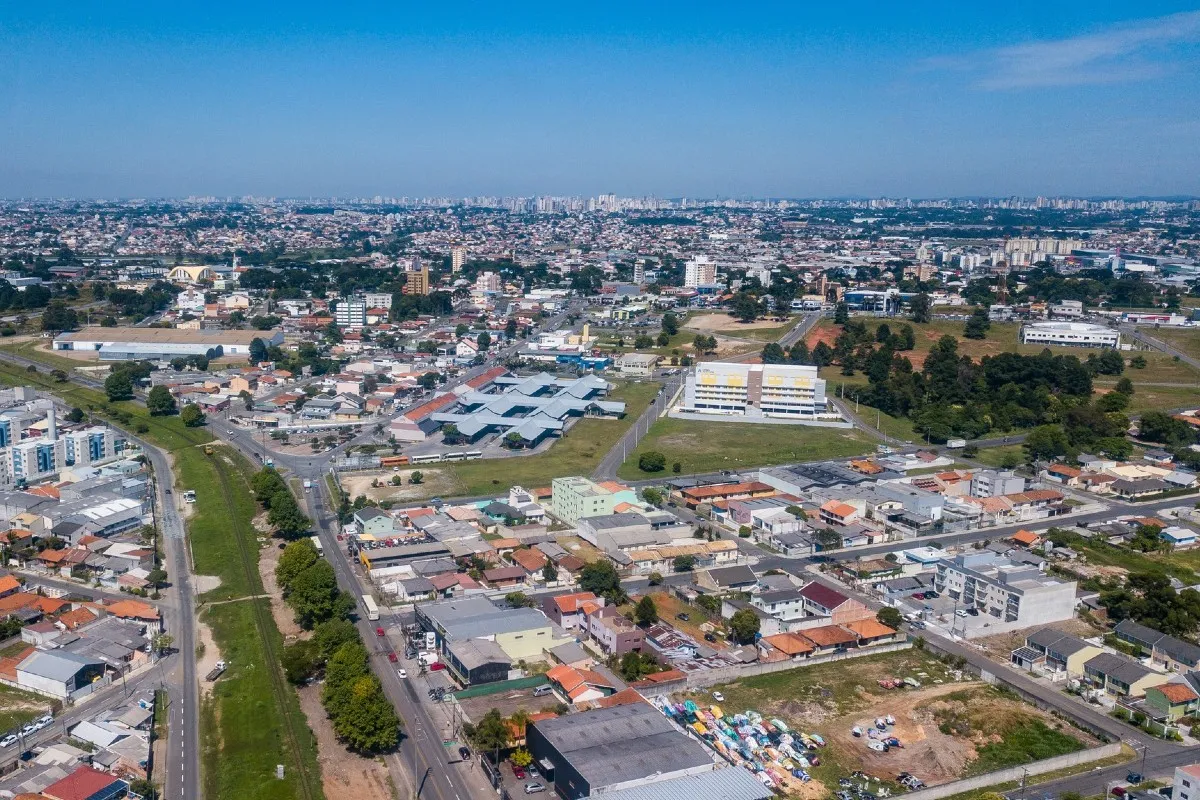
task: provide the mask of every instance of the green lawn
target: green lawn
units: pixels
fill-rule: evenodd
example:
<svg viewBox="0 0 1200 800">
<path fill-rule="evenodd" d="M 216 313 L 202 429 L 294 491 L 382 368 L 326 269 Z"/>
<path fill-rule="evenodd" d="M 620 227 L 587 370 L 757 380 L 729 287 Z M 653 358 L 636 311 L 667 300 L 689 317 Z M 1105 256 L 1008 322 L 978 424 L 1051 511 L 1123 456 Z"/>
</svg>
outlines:
<svg viewBox="0 0 1200 800">
<path fill-rule="evenodd" d="M 661 478 L 670 477 L 670 473 L 645 473 L 636 466 L 641 453 L 651 451 L 664 452 L 668 466 L 680 461 L 683 473 L 698 473 L 776 464 L 848 457 L 873 452 L 876 442 L 858 429 L 824 428 L 800 425 L 755 424 L 727 422 L 702 422 L 666 418 L 658 420 L 647 435 L 618 471 L 620 477 L 628 479 Z"/>
<path fill-rule="evenodd" d="M 266 800 L 286 800 L 321 797 L 320 771 L 316 761 L 316 741 L 309 730 L 294 691 L 284 686 L 281 696 L 275 676 L 282 680 L 278 664 L 268 659 L 260 622 L 271 618 L 268 600 L 260 599 L 212 606 L 203 615 L 224 658 L 231 666 L 214 688 L 213 696 L 203 704 L 201 722 L 204 796 L 215 798 L 233 797 Z M 282 647 L 282 638 L 272 622 L 268 632 L 270 650 L 276 654 Z M 276 764 L 285 765 L 285 779 L 275 779 Z M 307 794 L 301 783 L 308 783 Z"/>
<path fill-rule="evenodd" d="M 548 485 L 553 478 L 569 475 L 588 475 L 594 470 L 604 456 L 652 402 L 662 385 L 654 382 L 623 384 L 612 392 L 611 399 L 627 402 L 626 416 L 621 420 L 603 419 L 582 419 L 569 429 L 561 440 L 554 443 L 546 452 L 533 456 L 482 460 L 449 465 L 436 465 L 431 467 L 451 474 L 460 484 L 458 494 L 472 496 L 504 491 L 515 484 L 531 488 Z"/>
<path fill-rule="evenodd" d="M 1005 465 L 1006 459 L 1011 463 L 1011 459 L 1015 457 L 1017 465 L 1025 463 L 1025 453 L 1022 445 L 1014 444 L 980 449 L 974 459 L 990 467 L 999 468 Z"/>
<path fill-rule="evenodd" d="M 49 352 L 37 349 L 45 341 L 40 339 L 0 345 L 0 348 L 22 357 L 44 363 L 48 365 L 68 372 L 81 366 L 91 366 L 101 363 L 97 361 L 90 362 L 72 359 Z"/>
<path fill-rule="evenodd" d="M 221 585 L 202 597 L 202 601 L 214 601 L 260 594 L 263 589 L 257 570 L 247 571 L 242 565 L 240 544 L 235 537 L 235 532 L 245 537 L 244 543 L 256 555 L 258 547 L 254 532 L 249 523 L 258 510 L 249 489 L 249 479 L 254 470 L 247 461 L 228 447 L 216 446 L 212 456 L 205 455 L 203 448 L 194 448 L 178 451 L 174 454 L 178 491 L 195 490 L 197 501 L 192 507 L 195 512 L 188 524 L 194 570 L 197 574 L 219 576 Z M 226 502 L 221 481 L 221 474 L 227 475 L 234 490 L 231 509 Z M 235 519 L 240 523 L 236 527 L 230 523 Z"/>
<path fill-rule="evenodd" d="M 1200 328 L 1173 328 L 1163 327 L 1156 329 L 1141 329 L 1145 335 L 1162 341 L 1174 347 L 1185 354 L 1200 359 Z"/>
<path fill-rule="evenodd" d="M 1136 414 L 1151 410 L 1163 410 L 1200 407 L 1200 383 L 1189 386 L 1147 386 L 1137 384 L 1137 370 L 1127 370 L 1126 374 L 1134 381 L 1134 394 L 1130 401 L 1129 413 Z M 1097 382 L 1095 387 L 1099 390 L 1111 389 L 1114 384 L 1106 384 Z"/>
</svg>

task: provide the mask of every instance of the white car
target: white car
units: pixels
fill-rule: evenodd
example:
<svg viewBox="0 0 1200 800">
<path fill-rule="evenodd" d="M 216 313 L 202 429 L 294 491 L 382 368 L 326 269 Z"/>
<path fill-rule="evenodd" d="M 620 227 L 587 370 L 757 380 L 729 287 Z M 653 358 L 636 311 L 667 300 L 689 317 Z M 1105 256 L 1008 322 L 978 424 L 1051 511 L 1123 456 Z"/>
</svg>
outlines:
<svg viewBox="0 0 1200 800">
<path fill-rule="evenodd" d="M 713 699 L 718 702 L 724 702 L 725 698 L 721 692 L 717 691 L 713 691 L 712 694 Z"/>
<path fill-rule="evenodd" d="M 403 679 L 407 679 L 408 675 L 406 669 L 401 668 L 397 670 L 397 674 L 399 678 Z"/>
<path fill-rule="evenodd" d="M 18 738 L 16 735 L 11 735 L 11 734 L 0 740 L 0 748 L 5 748 L 17 742 Z"/>
</svg>

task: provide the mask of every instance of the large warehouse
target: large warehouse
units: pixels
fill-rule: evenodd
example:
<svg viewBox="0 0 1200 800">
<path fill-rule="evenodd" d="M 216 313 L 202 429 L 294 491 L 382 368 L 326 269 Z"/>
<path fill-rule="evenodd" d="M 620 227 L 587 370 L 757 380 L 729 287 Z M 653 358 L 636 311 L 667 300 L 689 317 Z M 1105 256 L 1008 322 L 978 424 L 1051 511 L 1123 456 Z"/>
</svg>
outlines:
<svg viewBox="0 0 1200 800">
<path fill-rule="evenodd" d="M 1021 343 L 1026 344 L 1054 346 L 1102 347 L 1118 347 L 1120 343 L 1120 333 L 1113 329 L 1100 325 L 1076 322 L 1052 321 L 1030 323 L 1021 327 Z"/>
<path fill-rule="evenodd" d="M 55 338 L 52 348 L 57 351 L 74 351 L 97 352 L 100 360 L 168 360 L 175 357 L 204 356 L 219 347 L 223 356 L 249 356 L 251 342 L 256 338 L 268 345 L 281 345 L 284 339 L 282 330 L 261 331 L 253 330 L 198 330 L 166 328 L 108 327 L 91 326 L 75 332 L 64 333 Z"/>
<path fill-rule="evenodd" d="M 564 800 L 572 800 L 619 789 L 712 771 L 716 765 L 703 746 L 681 733 L 656 709 L 647 703 L 636 702 L 538 721 L 527 727 L 527 745 L 537 764 Z"/>
</svg>

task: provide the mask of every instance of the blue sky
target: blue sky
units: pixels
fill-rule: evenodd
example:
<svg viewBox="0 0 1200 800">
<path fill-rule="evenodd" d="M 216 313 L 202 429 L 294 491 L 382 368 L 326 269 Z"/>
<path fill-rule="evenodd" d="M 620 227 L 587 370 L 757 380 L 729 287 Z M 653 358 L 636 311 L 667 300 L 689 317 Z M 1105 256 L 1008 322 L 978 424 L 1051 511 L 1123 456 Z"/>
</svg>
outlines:
<svg viewBox="0 0 1200 800">
<path fill-rule="evenodd" d="M 1195 2 L 1045 2 L 1031 3 L 707 3 L 408 4 L 210 2 L 205 4 L 31 3 L 0 8 L 0 197 L 53 196 L 572 194 L 801 197 L 867 195 L 1200 194 L 1200 6 Z"/>
</svg>

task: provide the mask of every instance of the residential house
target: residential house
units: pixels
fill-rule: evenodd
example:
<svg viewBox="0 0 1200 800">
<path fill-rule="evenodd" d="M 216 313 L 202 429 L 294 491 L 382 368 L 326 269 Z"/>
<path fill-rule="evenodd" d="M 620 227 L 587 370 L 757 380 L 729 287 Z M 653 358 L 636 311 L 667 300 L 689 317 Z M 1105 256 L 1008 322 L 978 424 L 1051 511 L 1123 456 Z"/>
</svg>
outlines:
<svg viewBox="0 0 1200 800">
<path fill-rule="evenodd" d="M 1148 687 L 1145 691 L 1145 706 L 1155 712 L 1155 717 L 1173 723 L 1184 717 L 1194 716 L 1200 709 L 1200 696 L 1187 683 L 1170 682 Z"/>
<path fill-rule="evenodd" d="M 569 631 L 578 629 L 584 620 L 584 613 L 581 607 L 586 602 L 596 603 L 600 606 L 604 606 L 604 600 L 591 592 L 578 592 L 545 597 L 542 602 L 542 610 L 549 619 L 563 628 Z"/>
<path fill-rule="evenodd" d="M 1149 687 L 1167 683 L 1169 676 L 1154 671 L 1127 657 L 1111 653 L 1100 653 L 1084 663 L 1084 675 L 1098 688 L 1102 688 L 1109 693 L 1120 697 L 1141 698 Z"/>
</svg>

